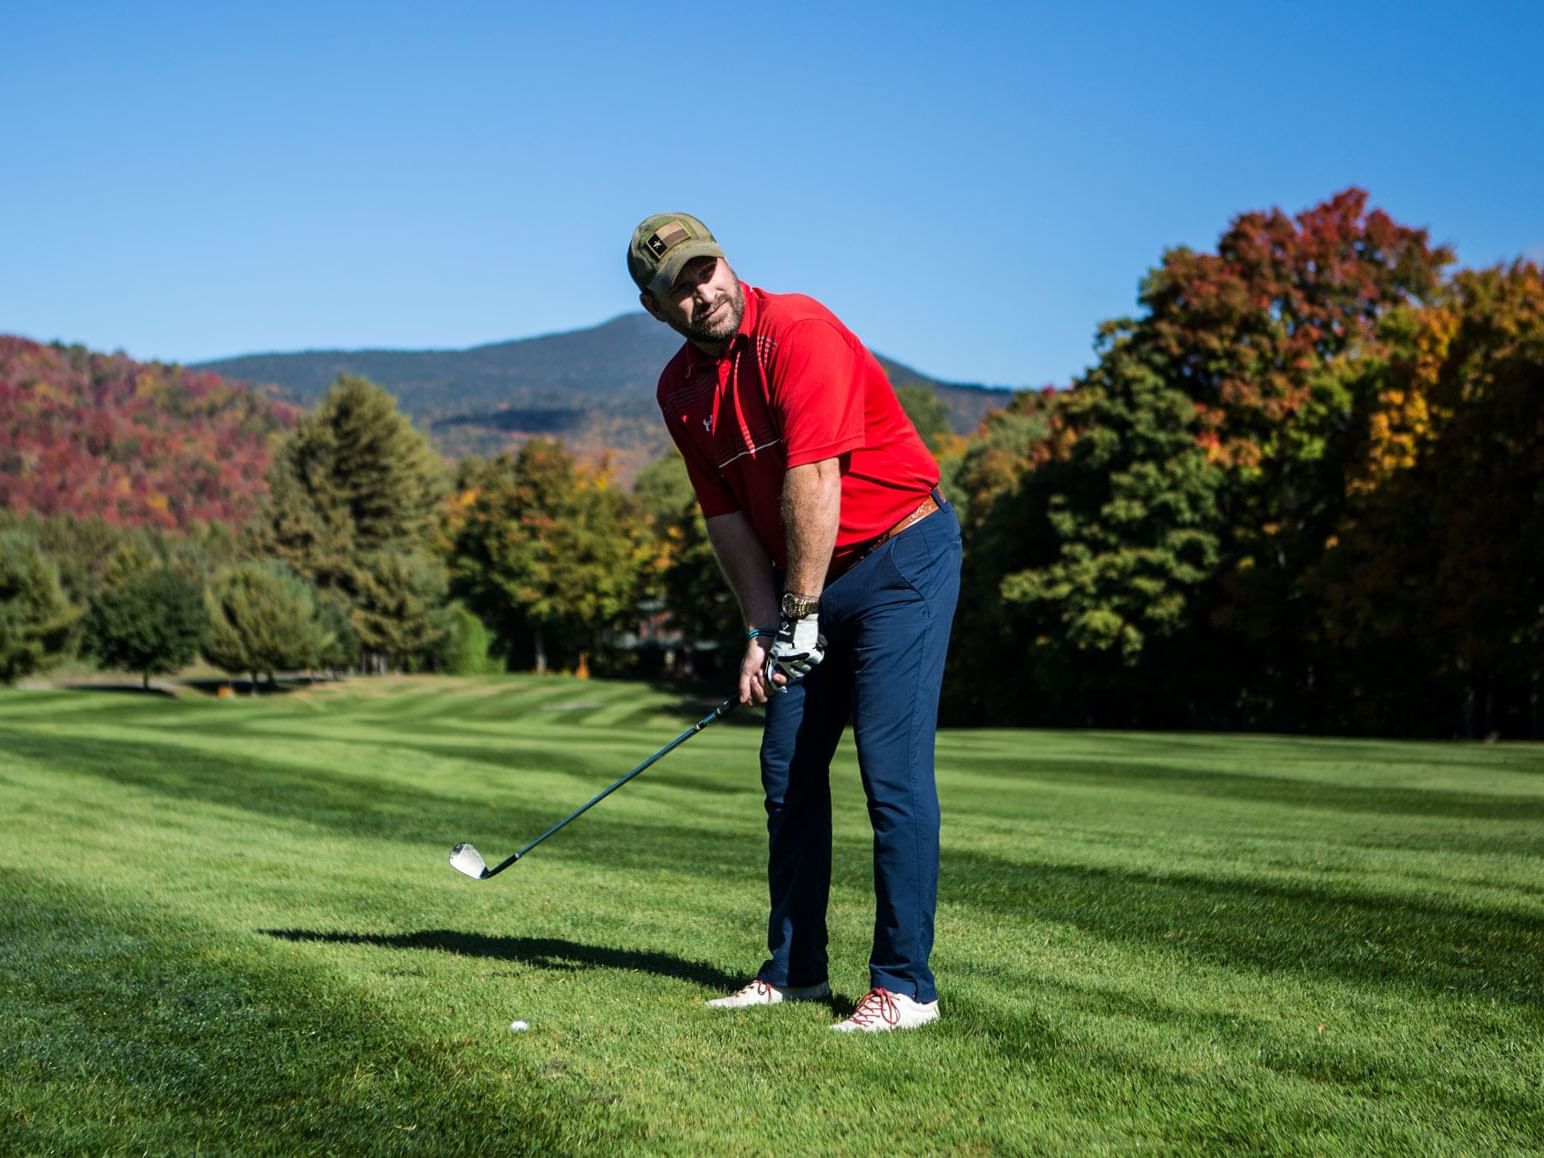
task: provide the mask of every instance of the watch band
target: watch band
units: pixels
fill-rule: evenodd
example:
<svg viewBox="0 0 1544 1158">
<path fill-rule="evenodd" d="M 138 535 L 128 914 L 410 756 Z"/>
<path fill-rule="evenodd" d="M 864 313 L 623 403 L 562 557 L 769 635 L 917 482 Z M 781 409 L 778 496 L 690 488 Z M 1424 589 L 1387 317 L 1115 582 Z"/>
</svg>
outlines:
<svg viewBox="0 0 1544 1158">
<path fill-rule="evenodd" d="M 785 592 L 782 596 L 780 610 L 782 616 L 789 619 L 801 619 L 817 611 L 819 607 L 819 596 L 808 596 L 793 592 Z"/>
</svg>

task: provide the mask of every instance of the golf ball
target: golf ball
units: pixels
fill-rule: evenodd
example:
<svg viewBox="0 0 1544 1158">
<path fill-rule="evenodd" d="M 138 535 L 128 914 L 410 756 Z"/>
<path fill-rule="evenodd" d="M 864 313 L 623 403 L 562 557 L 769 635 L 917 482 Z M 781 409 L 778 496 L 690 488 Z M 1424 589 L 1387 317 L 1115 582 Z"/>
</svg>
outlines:
<svg viewBox="0 0 1544 1158">
<path fill-rule="evenodd" d="M 519 1032 L 529 1030 L 528 1023 L 524 1020 L 513 1020 L 509 1028 L 513 1031 Z"/>
</svg>

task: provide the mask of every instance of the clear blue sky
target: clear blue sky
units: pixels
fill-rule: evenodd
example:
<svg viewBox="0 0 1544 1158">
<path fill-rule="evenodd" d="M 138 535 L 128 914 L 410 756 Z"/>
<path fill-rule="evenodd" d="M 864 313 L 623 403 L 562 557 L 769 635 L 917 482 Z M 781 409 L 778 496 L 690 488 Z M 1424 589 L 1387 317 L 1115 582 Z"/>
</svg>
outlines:
<svg viewBox="0 0 1544 1158">
<path fill-rule="evenodd" d="M 1209 247 L 1236 213 L 1277 205 L 1294 213 L 1354 183 L 1402 223 L 1427 227 L 1471 266 L 1544 253 L 1544 5 L 1537 3 L 913 3 L 611 4 L 268 2 L 258 4 L 5 0 L 0 7 L 0 331 L 172 361 L 320 347 L 454 348 L 593 325 L 637 306 L 622 261 L 631 226 L 650 211 L 685 208 L 709 222 L 745 281 L 822 298 L 877 350 L 943 379 L 1013 385 L 1064 383 L 1088 363 L 1096 323 L 1134 310 L 1138 278 L 1173 244 Z"/>
</svg>

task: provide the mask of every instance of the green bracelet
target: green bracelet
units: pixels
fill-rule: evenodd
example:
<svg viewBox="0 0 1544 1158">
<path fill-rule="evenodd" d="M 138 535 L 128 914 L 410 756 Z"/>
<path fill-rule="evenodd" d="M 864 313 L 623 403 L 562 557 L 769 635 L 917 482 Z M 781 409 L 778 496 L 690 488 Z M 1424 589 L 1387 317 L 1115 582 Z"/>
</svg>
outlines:
<svg viewBox="0 0 1544 1158">
<path fill-rule="evenodd" d="M 746 641 L 755 639 L 764 636 L 771 636 L 776 634 L 776 629 L 763 629 L 758 627 L 748 629 L 745 634 Z"/>
</svg>

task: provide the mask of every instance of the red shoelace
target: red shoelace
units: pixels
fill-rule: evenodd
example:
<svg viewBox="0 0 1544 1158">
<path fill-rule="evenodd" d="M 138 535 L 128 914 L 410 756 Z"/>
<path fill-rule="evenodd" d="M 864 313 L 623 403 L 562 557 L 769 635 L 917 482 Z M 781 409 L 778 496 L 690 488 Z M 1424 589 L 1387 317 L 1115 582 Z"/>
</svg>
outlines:
<svg viewBox="0 0 1544 1158">
<path fill-rule="evenodd" d="M 900 1014 L 893 997 L 888 991 L 877 987 L 870 990 L 860 1002 L 848 1020 L 861 1027 L 882 1022 L 892 1026 L 897 1024 L 900 1019 Z"/>
</svg>

